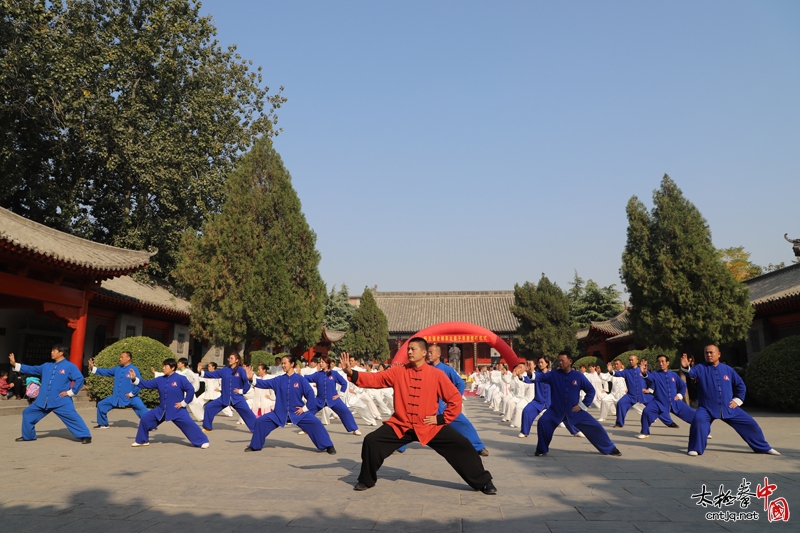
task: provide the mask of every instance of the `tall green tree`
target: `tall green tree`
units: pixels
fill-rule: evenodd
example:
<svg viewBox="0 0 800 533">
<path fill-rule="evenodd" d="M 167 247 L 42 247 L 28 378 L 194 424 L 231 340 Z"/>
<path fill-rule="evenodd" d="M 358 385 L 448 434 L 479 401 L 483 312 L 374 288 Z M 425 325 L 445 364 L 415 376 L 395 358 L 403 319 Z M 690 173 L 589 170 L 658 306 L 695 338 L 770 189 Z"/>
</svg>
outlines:
<svg viewBox="0 0 800 533">
<path fill-rule="evenodd" d="M 699 349 L 706 343 L 725 344 L 743 339 L 752 322 L 753 314 L 747 287 L 735 280 L 712 243 L 710 229 L 698 209 L 687 199 L 669 176 L 665 175 L 659 188 L 653 194 L 654 207 L 650 213 L 638 197 L 632 196 L 627 205 L 628 228 L 626 245 L 622 258 L 621 278 L 629 293 L 632 306 L 629 321 L 637 339 L 650 345 L 682 350 Z"/>
<path fill-rule="evenodd" d="M 223 50 L 215 39 L 216 30 L 210 17 L 201 17 L 197 0 L 78 0 L 47 2 L 40 0 L 0 0 L 0 99 L 0 139 L 0 205 L 37 222 L 99 242 L 127 248 L 159 250 L 148 270 L 155 277 L 168 278 L 175 265 L 182 231 L 187 228 L 199 229 L 210 213 L 218 212 L 225 195 L 224 178 L 257 137 L 276 134 L 274 112 L 286 99 L 263 86 L 260 67 L 256 71 L 231 48 Z"/>
<path fill-rule="evenodd" d="M 349 303 L 349 294 L 348 287 L 343 283 L 338 291 L 334 285 L 327 297 L 325 308 L 324 325 L 327 329 L 341 331 L 348 331 L 351 325 L 352 317 L 356 307 Z"/>
<path fill-rule="evenodd" d="M 382 310 L 378 307 L 370 288 L 365 288 L 358 308 L 353 312 L 349 333 L 342 342 L 341 349 L 360 359 L 384 361 L 390 357 L 388 321 Z"/>
<path fill-rule="evenodd" d="M 249 343 L 255 339 L 270 343 L 274 342 L 288 349 L 299 347 L 305 350 L 320 340 L 326 300 L 326 289 L 318 270 L 320 256 L 315 248 L 316 236 L 307 223 L 289 174 L 269 139 L 261 138 L 228 178 L 228 195 L 220 214 L 213 216 L 200 232 L 186 231 L 181 248 L 181 259 L 175 275 L 191 294 L 191 328 L 194 336 L 231 345 L 242 341 Z"/>
<path fill-rule="evenodd" d="M 575 277 L 567 294 L 570 302 L 570 316 L 574 325 L 579 328 L 589 327 L 591 321 L 603 321 L 614 317 L 622 311 L 622 304 L 619 298 L 621 293 L 616 290 L 614 284 L 602 288 L 590 278 L 585 284 L 575 271 Z"/>
<path fill-rule="evenodd" d="M 511 313 L 519 320 L 520 324 L 518 328 L 516 341 L 521 354 L 527 356 L 538 356 L 543 355 L 553 358 L 563 349 L 574 350 L 577 343 L 575 335 L 577 329 L 570 318 L 570 303 L 568 295 L 543 274 L 537 285 L 527 282 L 522 285 L 514 284 L 514 303 L 510 308 Z"/>
</svg>

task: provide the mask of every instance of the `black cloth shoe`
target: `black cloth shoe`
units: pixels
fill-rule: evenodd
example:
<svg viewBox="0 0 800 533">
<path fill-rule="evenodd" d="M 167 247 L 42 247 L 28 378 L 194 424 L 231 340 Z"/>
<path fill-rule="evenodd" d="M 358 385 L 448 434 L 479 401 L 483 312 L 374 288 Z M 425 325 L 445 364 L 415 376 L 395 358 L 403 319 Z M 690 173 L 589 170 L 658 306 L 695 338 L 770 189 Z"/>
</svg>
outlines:
<svg viewBox="0 0 800 533">
<path fill-rule="evenodd" d="M 364 491 L 369 489 L 370 487 L 361 482 L 358 482 L 354 487 L 354 489 L 352 490 L 359 491 Z"/>
<path fill-rule="evenodd" d="M 496 488 L 491 481 L 479 490 L 483 493 L 487 495 L 495 495 L 497 494 L 497 490 Z"/>
<path fill-rule="evenodd" d="M 478 452 L 478 454 L 483 457 L 489 456 L 489 454 L 488 449 L 484 448 Z"/>
<path fill-rule="evenodd" d="M 330 446 L 326 448 L 326 452 L 331 455 L 335 455 L 337 452 L 334 446 Z"/>
<path fill-rule="evenodd" d="M 534 455 L 537 457 L 543 456 L 547 454 L 546 453 L 539 450 L 536 450 Z"/>
<path fill-rule="evenodd" d="M 110 427 L 106 425 L 105 426 L 101 425 L 97 425 L 92 427 L 94 428 L 92 429 L 107 429 Z"/>
<path fill-rule="evenodd" d="M 88 444 L 92 442 L 92 438 L 90 437 L 85 437 L 81 439 L 81 443 L 84 444 Z"/>
<path fill-rule="evenodd" d="M 677 424 L 673 422 L 673 423 L 666 427 L 673 428 L 677 428 L 681 427 Z"/>
<path fill-rule="evenodd" d="M 256 449 L 255 449 L 249 446 L 243 450 L 246 452 L 254 452 L 261 451 Z"/>
<path fill-rule="evenodd" d="M 617 424 L 616 424 L 612 427 L 617 428 L 621 428 L 624 426 Z"/>
<path fill-rule="evenodd" d="M 615 447 L 610 453 L 610 455 L 615 456 L 621 456 L 621 452 Z"/>
<path fill-rule="evenodd" d="M 27 440 L 22 437 L 19 437 L 14 440 L 17 442 L 27 442 Z"/>
</svg>

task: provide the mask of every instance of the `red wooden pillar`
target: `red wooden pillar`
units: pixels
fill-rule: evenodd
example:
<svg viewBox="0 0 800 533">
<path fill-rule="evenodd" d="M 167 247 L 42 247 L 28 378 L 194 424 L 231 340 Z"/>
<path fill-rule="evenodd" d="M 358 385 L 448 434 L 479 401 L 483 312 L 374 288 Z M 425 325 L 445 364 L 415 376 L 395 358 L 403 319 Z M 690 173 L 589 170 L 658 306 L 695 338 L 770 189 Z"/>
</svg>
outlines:
<svg viewBox="0 0 800 533">
<path fill-rule="evenodd" d="M 80 369 L 82 369 L 87 319 L 88 309 L 88 300 L 84 300 L 83 304 L 79 310 L 77 318 L 68 320 L 68 327 L 74 329 L 71 340 L 70 351 L 70 362 L 74 364 Z"/>
</svg>

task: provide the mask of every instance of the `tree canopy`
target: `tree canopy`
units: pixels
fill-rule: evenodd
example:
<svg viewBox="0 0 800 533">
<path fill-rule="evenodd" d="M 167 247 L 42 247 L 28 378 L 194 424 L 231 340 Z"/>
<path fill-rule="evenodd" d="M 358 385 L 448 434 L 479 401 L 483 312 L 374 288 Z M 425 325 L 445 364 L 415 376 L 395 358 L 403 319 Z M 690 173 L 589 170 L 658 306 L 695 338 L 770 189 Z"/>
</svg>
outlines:
<svg viewBox="0 0 800 533">
<path fill-rule="evenodd" d="M 349 296 L 348 287 L 343 283 L 338 291 L 334 285 L 328 295 L 325 307 L 324 318 L 325 329 L 348 332 L 351 326 L 353 314 L 357 308 L 349 303 Z M 332 345 L 330 351 L 337 356 L 344 350 L 345 344 L 341 341 Z"/>
<path fill-rule="evenodd" d="M 620 292 L 616 290 L 614 284 L 604 287 L 600 286 L 590 278 L 586 283 L 575 271 L 574 281 L 570 283 L 571 287 L 567 293 L 570 304 L 570 316 L 573 324 L 578 328 L 588 327 L 592 321 L 605 321 L 619 314 L 623 308 L 619 298 Z"/>
<path fill-rule="evenodd" d="M 286 100 L 262 85 L 261 68 L 251 70 L 252 63 L 242 59 L 232 46 L 224 51 L 215 39 L 216 30 L 209 17 L 201 17 L 197 0 L 72 0 L 68 2 L 44 2 L 40 0 L 0 0 L 0 46 L 3 58 L 0 80 L 2 140 L 0 147 L 0 205 L 34 221 L 102 243 L 133 249 L 159 249 L 148 271 L 156 277 L 168 278 L 176 262 L 182 230 L 189 228 L 199 229 L 209 214 L 218 211 L 224 198 L 224 179 L 242 153 L 247 151 L 257 137 L 277 134 L 275 110 Z"/>
<path fill-rule="evenodd" d="M 227 180 L 228 195 L 220 214 L 212 216 L 199 234 L 189 230 L 185 233 L 176 278 L 190 291 L 192 308 L 191 325 L 192 333 L 200 338 L 230 344 L 257 339 L 278 344 L 289 349 L 299 347 L 305 349 L 319 342 L 326 298 L 326 289 L 318 270 L 320 256 L 315 248 L 316 236 L 307 223 L 289 174 L 269 139 L 263 138 L 256 143 Z"/>
<path fill-rule="evenodd" d="M 577 343 L 575 335 L 577 329 L 570 318 L 570 301 L 566 293 L 543 274 L 537 286 L 527 281 L 522 285 L 514 284 L 514 303 L 509 309 L 519 321 L 515 343 L 521 355 L 528 356 L 537 356 L 544 355 L 552 358 L 563 349 L 574 350 Z"/>
<path fill-rule="evenodd" d="M 719 252 L 721 259 L 733 276 L 735 280 L 741 282 L 764 273 L 764 268 L 750 261 L 750 253 L 745 251 L 743 246 L 720 249 Z"/>
<path fill-rule="evenodd" d="M 665 175 L 659 188 L 653 194 L 654 207 L 650 213 L 635 195 L 627 203 L 628 228 L 626 245 L 622 258 L 621 278 L 629 293 L 632 306 L 628 320 L 638 341 L 668 349 L 696 349 L 707 343 L 730 343 L 743 339 L 751 324 L 753 315 L 747 287 L 736 281 L 721 259 L 711 240 L 711 233 L 706 220 L 669 177 Z"/>
<path fill-rule="evenodd" d="M 378 306 L 370 288 L 365 288 L 358 308 L 353 312 L 349 333 L 341 343 L 341 350 L 349 352 L 359 359 L 382 361 L 388 360 L 390 355 L 389 340 L 388 321 L 384 313 Z"/>
</svg>

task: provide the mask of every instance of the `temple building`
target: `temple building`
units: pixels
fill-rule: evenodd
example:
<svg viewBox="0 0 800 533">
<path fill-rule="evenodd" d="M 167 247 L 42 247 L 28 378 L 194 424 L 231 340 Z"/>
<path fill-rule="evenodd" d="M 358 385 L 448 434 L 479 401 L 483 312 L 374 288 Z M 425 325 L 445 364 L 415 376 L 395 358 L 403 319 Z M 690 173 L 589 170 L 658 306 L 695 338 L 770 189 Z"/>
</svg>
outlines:
<svg viewBox="0 0 800 533">
<path fill-rule="evenodd" d="M 629 329 L 627 308 L 618 315 L 606 321 L 591 322 L 589 327 L 579 330 L 576 335 L 580 344 L 587 355 L 597 357 L 609 362 L 622 353 L 630 350 L 643 349 L 646 345 L 635 343 L 633 332 Z"/>
<path fill-rule="evenodd" d="M 152 253 L 124 249 L 97 243 L 52 229 L 0 208 L 0 368 L 8 365 L 8 353 L 15 353 L 19 361 L 34 365 L 49 361 L 52 344 L 61 343 L 70 346 L 70 360 L 80 367 L 85 367 L 87 360 L 108 345 L 122 338 L 141 335 L 155 338 L 171 348 L 177 356 L 188 355 L 192 349 L 189 336 L 189 302 L 172 295 L 166 288 L 140 283 L 129 276 L 148 266 Z"/>
<path fill-rule="evenodd" d="M 746 352 L 748 362 L 767 346 L 786 337 L 794 335 L 800 335 L 800 264 L 793 264 L 787 267 L 758 276 L 745 281 L 750 291 L 751 302 L 755 309 L 755 316 L 746 341 Z"/>
<path fill-rule="evenodd" d="M 481 326 L 495 333 L 511 345 L 519 323 L 509 309 L 514 302 L 514 291 L 461 291 L 439 292 L 374 292 L 375 302 L 387 317 L 391 355 L 394 356 L 400 346 L 417 332 L 427 327 L 444 322 L 467 322 Z M 462 335 L 454 337 L 452 342 L 441 342 L 443 357 L 445 361 L 449 359 L 453 344 L 459 350 L 460 372 L 469 373 L 477 366 L 492 363 L 492 348 L 475 336 Z M 350 299 L 358 301 L 358 297 Z"/>
</svg>

